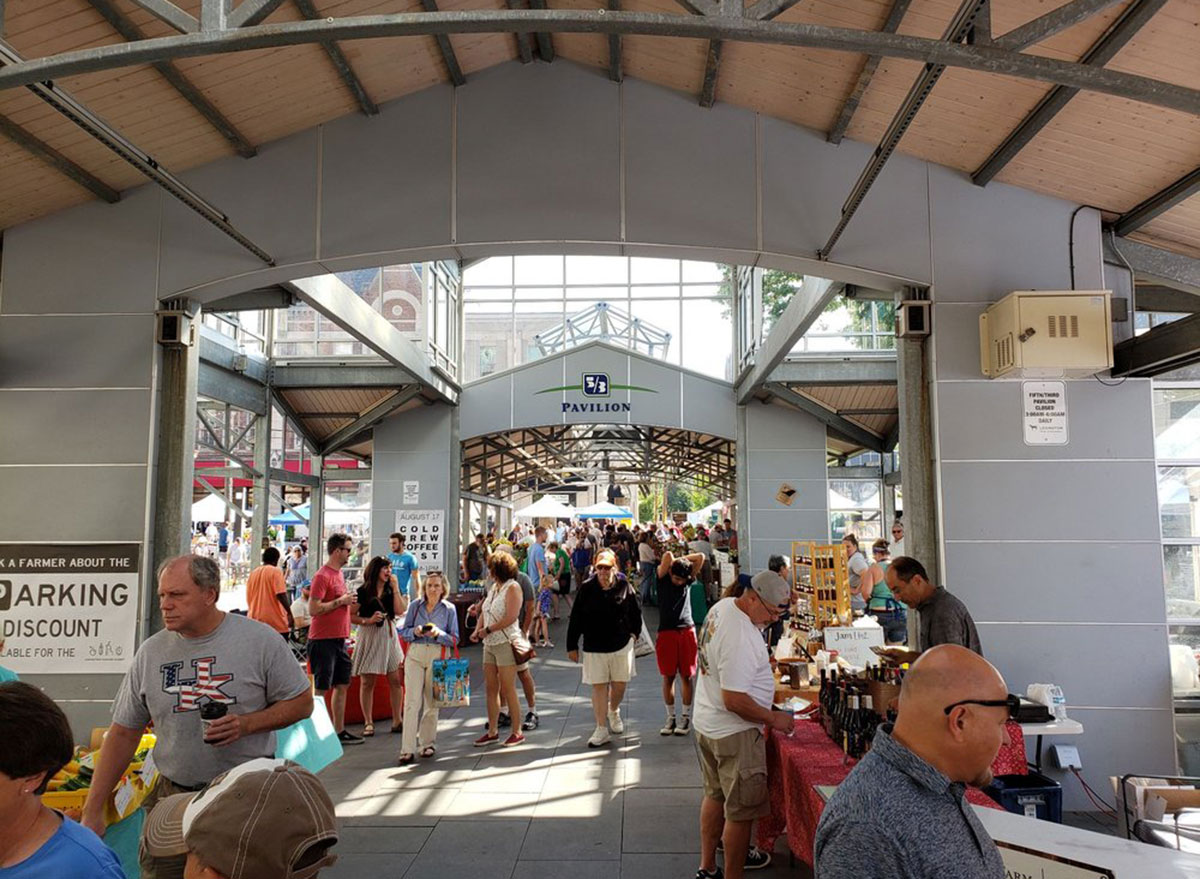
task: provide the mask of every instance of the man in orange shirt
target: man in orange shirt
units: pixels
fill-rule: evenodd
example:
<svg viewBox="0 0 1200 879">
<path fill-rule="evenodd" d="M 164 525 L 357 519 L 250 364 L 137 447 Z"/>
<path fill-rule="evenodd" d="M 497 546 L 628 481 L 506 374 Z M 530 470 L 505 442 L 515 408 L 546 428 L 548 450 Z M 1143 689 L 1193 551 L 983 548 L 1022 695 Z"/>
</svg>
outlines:
<svg viewBox="0 0 1200 879">
<path fill-rule="evenodd" d="M 276 547 L 269 547 L 262 553 L 262 565 L 250 573 L 246 588 L 249 617 L 270 626 L 285 637 L 294 629 L 295 623 L 288 597 L 284 574 L 279 566 L 280 552 Z"/>
</svg>

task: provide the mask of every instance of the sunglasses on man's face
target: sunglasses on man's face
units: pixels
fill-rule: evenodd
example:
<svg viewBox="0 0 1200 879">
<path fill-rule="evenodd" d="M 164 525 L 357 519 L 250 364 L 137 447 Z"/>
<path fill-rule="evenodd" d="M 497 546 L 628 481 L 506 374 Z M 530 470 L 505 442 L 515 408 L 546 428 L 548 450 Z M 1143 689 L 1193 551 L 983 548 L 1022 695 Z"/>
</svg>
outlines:
<svg viewBox="0 0 1200 879">
<path fill-rule="evenodd" d="M 1020 706 L 1020 697 L 1011 693 L 1001 700 L 988 700 L 966 699 L 955 702 L 945 707 L 943 712 L 948 716 L 954 708 L 964 705 L 978 705 L 986 707 L 1006 707 L 1009 718 L 1016 719 Z"/>
</svg>

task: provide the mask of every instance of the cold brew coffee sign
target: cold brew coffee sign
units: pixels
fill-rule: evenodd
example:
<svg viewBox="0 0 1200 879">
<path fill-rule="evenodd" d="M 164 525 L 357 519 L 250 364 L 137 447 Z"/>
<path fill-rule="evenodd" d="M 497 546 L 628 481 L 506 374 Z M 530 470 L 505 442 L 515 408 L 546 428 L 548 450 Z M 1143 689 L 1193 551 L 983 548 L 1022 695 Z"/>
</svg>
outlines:
<svg viewBox="0 0 1200 879">
<path fill-rule="evenodd" d="M 613 391 L 656 394 L 655 390 L 628 384 L 611 383 L 608 373 L 600 372 L 584 372 L 579 384 L 546 388 L 536 392 L 538 394 L 561 393 L 566 392 L 565 397 L 561 404 L 561 414 L 567 417 L 573 414 L 597 414 L 612 413 L 627 414 L 633 411 L 632 402 L 610 399 Z"/>
<path fill-rule="evenodd" d="M 0 664 L 22 674 L 59 673 L 124 673 L 134 653 L 139 590 L 140 544 L 0 544 L 0 637 L 5 642 Z"/>
<path fill-rule="evenodd" d="M 396 532 L 405 535 L 405 549 L 415 556 L 422 570 L 441 569 L 443 562 L 442 546 L 443 545 L 445 510 L 399 510 L 396 514 Z"/>
<path fill-rule="evenodd" d="M 1022 382 L 1023 398 L 1023 418 L 1024 442 L 1028 445 L 1066 445 L 1069 438 L 1065 383 L 1061 381 L 1031 382 Z"/>
</svg>

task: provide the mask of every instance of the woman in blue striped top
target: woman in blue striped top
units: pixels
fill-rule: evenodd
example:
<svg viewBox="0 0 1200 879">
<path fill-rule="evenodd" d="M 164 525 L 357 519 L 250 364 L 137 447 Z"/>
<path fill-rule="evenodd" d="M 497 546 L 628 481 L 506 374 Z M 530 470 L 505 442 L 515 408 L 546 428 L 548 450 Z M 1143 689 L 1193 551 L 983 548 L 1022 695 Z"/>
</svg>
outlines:
<svg viewBox="0 0 1200 879">
<path fill-rule="evenodd" d="M 458 641 L 459 635 L 456 609 L 446 598 L 446 582 L 441 572 L 431 571 L 421 580 L 421 600 L 411 603 L 400 631 L 400 637 L 410 645 L 405 662 L 405 687 L 403 737 L 399 765 L 408 765 L 414 762 L 419 743 L 421 757 L 432 757 L 435 752 L 438 712 L 433 700 L 432 662 L 441 657 L 446 647 L 453 647 Z"/>
</svg>

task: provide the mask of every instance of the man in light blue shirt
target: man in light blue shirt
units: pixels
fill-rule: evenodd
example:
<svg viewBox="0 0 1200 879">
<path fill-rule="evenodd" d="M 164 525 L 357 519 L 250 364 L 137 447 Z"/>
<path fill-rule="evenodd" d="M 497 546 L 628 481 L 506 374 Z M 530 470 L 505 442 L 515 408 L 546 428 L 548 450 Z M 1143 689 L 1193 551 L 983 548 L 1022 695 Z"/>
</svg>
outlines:
<svg viewBox="0 0 1200 879">
<path fill-rule="evenodd" d="M 530 546 L 528 556 L 528 574 L 533 583 L 535 590 L 540 588 L 543 577 L 547 577 L 547 564 L 545 550 L 546 532 L 545 528 L 538 526 L 535 530 L 535 542 Z"/>
<path fill-rule="evenodd" d="M 389 538 L 391 551 L 387 557 L 401 593 L 409 596 L 410 601 L 416 601 L 421 595 L 421 589 L 419 569 L 419 563 L 413 554 L 405 549 L 405 536 L 399 533 L 392 533 Z"/>
</svg>

